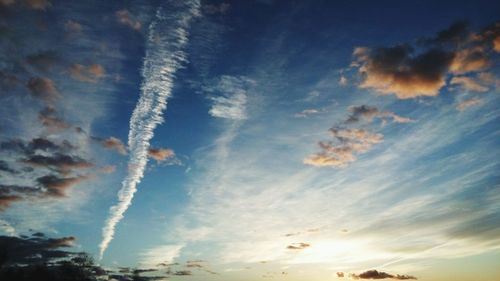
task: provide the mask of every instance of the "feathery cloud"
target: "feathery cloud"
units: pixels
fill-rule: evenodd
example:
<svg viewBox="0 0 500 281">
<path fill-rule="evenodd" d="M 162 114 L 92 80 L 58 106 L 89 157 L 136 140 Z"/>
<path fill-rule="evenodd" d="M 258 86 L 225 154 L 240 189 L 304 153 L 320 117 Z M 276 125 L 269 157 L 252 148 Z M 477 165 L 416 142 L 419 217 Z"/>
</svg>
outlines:
<svg viewBox="0 0 500 281">
<path fill-rule="evenodd" d="M 198 16 L 200 3 L 196 1 L 188 1 L 180 4 L 178 13 L 172 14 L 165 14 L 168 7 L 162 6 L 158 9 L 156 17 L 150 27 L 147 45 L 147 50 L 142 74 L 143 78 L 141 89 L 141 95 L 130 120 L 129 143 L 130 154 L 128 174 L 124 180 L 118 195 L 118 203 L 110 208 L 110 213 L 102 230 L 103 238 L 99 246 L 101 259 L 114 235 L 116 225 L 122 219 L 125 212 L 130 205 L 138 184 L 143 177 L 148 158 L 148 152 L 150 145 L 150 141 L 154 135 L 154 130 L 158 124 L 163 122 L 162 114 L 166 107 L 168 99 L 171 95 L 173 85 L 174 75 L 177 70 L 186 59 L 183 50 L 188 41 L 188 30 L 191 17 Z M 119 21 L 122 17 L 118 13 Z M 171 1 L 166 4 L 173 4 Z"/>
<path fill-rule="evenodd" d="M 209 111 L 209 114 L 214 117 L 237 120 L 247 119 L 246 109 L 247 97 L 247 89 L 251 81 L 242 77 L 226 76 L 221 77 L 217 84 L 212 88 L 207 88 L 208 91 L 215 91 L 220 95 L 209 97 L 212 101 L 212 106 Z"/>
<path fill-rule="evenodd" d="M 481 92 L 485 92 L 489 90 L 489 88 L 483 85 L 478 81 L 477 80 L 470 77 L 464 76 L 456 76 L 451 79 L 450 84 L 451 85 L 458 85 L 462 87 L 464 89 L 470 91 Z"/>
<path fill-rule="evenodd" d="M 483 100 L 479 98 L 473 98 L 459 102 L 457 106 L 456 105 L 456 109 L 460 111 L 464 111 L 472 107 L 480 105 L 483 103 Z"/>
</svg>

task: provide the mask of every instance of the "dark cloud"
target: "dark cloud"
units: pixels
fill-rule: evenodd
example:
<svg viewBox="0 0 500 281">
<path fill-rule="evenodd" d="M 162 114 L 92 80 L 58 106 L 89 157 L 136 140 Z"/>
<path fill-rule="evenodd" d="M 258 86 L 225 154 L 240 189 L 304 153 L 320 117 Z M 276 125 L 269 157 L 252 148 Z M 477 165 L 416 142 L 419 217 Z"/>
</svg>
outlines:
<svg viewBox="0 0 500 281">
<path fill-rule="evenodd" d="M 55 175 L 47 175 L 37 179 L 37 181 L 42 187 L 46 189 L 45 196 L 52 197 L 65 197 L 67 189 L 73 186 L 78 184 L 84 180 L 88 179 L 88 176 L 81 176 L 65 178 L 62 178 Z"/>
<path fill-rule="evenodd" d="M 60 60 L 56 52 L 54 51 L 48 50 L 50 51 L 43 51 L 33 54 L 27 56 L 26 58 L 26 62 L 37 70 L 43 72 L 47 72 L 53 68 L 59 61 Z"/>
<path fill-rule="evenodd" d="M 428 41 L 431 43 L 450 43 L 457 44 L 465 42 L 469 36 L 469 23 L 466 21 L 457 21 L 450 25 L 448 28 L 438 32 L 436 36 Z"/>
<path fill-rule="evenodd" d="M 59 153 L 54 154 L 49 156 L 41 155 L 33 155 L 26 158 L 20 161 L 26 164 L 37 167 L 42 167 L 50 169 L 54 169 L 62 173 L 66 173 L 70 172 L 75 169 L 83 169 L 90 168 L 94 166 L 94 164 L 88 161 L 77 156 L 73 156 Z"/>
<path fill-rule="evenodd" d="M 380 271 L 374 270 L 370 270 L 357 275 L 359 274 L 352 274 L 351 277 L 355 279 L 391 279 L 404 280 L 408 280 L 412 279 L 416 280 L 417 278 L 413 276 L 407 275 L 395 275 Z"/>
<path fill-rule="evenodd" d="M 393 94 L 402 99 L 414 98 L 421 96 L 437 96 L 442 88 L 446 86 L 446 80 L 449 75 L 461 75 L 469 73 L 475 73 L 486 70 L 492 66 L 493 62 L 490 57 L 492 51 L 500 53 L 500 23 L 496 23 L 484 29 L 478 33 L 469 33 L 468 26 L 465 22 L 456 22 L 446 29 L 438 33 L 434 38 L 425 40 L 428 44 L 423 48 L 414 47 L 408 44 L 403 44 L 391 47 L 369 48 L 362 47 L 356 48 L 353 53 L 354 59 L 353 65 L 358 71 L 362 79 L 358 87 L 374 90 L 386 94 Z"/>
<path fill-rule="evenodd" d="M 362 119 L 366 120 L 370 123 L 374 118 L 387 119 L 391 119 L 397 123 L 406 123 L 414 121 L 408 118 L 402 117 L 398 115 L 393 112 L 387 111 L 381 111 L 376 107 L 365 105 L 359 106 L 352 106 L 348 108 L 351 114 L 346 121 L 346 123 L 353 123 L 358 122 Z"/>
<path fill-rule="evenodd" d="M 292 244 L 287 246 L 287 249 L 292 250 L 302 250 L 311 246 L 311 245 L 307 243 L 302 243 L 302 242 L 300 243 L 292 243 Z"/>
<path fill-rule="evenodd" d="M 179 276 L 188 276 L 192 275 L 192 272 L 188 270 L 179 270 L 181 271 L 176 271 L 172 273 L 172 275 Z"/>
<path fill-rule="evenodd" d="M 356 62 L 359 66 L 358 70 L 364 79 L 359 86 L 363 88 L 373 89 L 379 92 L 387 94 L 394 94 L 400 99 L 414 98 L 418 96 L 436 96 L 441 88 L 446 84 L 445 78 L 448 70 L 453 61 L 455 53 L 435 48 L 422 53 L 416 53 L 413 48 L 407 45 L 400 45 L 393 47 L 383 47 L 374 49 L 362 48 L 357 48 L 354 52 Z"/>
<path fill-rule="evenodd" d="M 51 79 L 43 77 L 33 77 L 28 81 L 27 86 L 33 96 L 42 100 L 49 103 L 53 103 L 59 96 L 59 94 L 56 88 L 55 84 Z"/>
<path fill-rule="evenodd" d="M 48 238 L 44 236 L 24 237 L 14 237 L 0 236 L 0 249 L 6 258 L 5 265 L 28 264 L 47 262 L 52 260 L 61 258 L 72 257 L 74 253 L 66 251 L 60 250 L 60 248 L 66 248 L 71 247 L 76 239 L 72 236 L 59 238 Z"/>
</svg>

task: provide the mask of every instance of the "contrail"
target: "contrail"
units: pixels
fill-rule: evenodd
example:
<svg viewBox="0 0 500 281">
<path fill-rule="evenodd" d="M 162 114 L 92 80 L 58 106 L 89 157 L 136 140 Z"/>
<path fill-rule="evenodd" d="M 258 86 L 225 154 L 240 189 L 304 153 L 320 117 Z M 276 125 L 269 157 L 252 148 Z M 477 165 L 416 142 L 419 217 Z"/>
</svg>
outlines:
<svg viewBox="0 0 500 281">
<path fill-rule="evenodd" d="M 103 237 L 99 246 L 100 250 L 100 260 L 114 236 L 116 224 L 123 218 L 124 213 L 130 205 L 138 184 L 142 179 L 148 159 L 148 149 L 157 125 L 163 122 L 162 114 L 166 107 L 168 99 L 171 95 L 175 73 L 186 59 L 184 48 L 188 40 L 188 29 L 191 19 L 199 14 L 200 5 L 199 0 L 187 1 L 179 1 L 171 0 L 159 8 L 156 13 L 155 18 L 150 25 L 146 48 L 146 53 L 143 65 L 142 74 L 141 95 L 130 119 L 130 127 L 128 142 L 130 153 L 128 173 L 122 183 L 122 187 L 118 194 L 118 203 L 110 208 L 109 215 L 102 230 Z"/>
</svg>

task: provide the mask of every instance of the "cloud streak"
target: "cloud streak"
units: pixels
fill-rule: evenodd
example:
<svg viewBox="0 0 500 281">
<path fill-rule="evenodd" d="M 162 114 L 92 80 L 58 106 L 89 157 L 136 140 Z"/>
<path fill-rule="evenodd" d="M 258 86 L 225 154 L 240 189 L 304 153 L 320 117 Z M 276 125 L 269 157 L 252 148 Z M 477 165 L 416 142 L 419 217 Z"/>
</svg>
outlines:
<svg viewBox="0 0 500 281">
<path fill-rule="evenodd" d="M 150 141 L 154 135 L 154 128 L 163 121 L 162 115 L 167 105 L 167 100 L 171 95 L 174 77 L 176 71 L 187 58 L 183 50 L 188 41 L 188 30 L 191 18 L 199 14 L 199 1 L 191 1 L 180 4 L 169 0 L 168 7 L 162 6 L 157 10 L 156 17 L 150 25 L 146 55 L 142 72 L 143 80 L 140 99 L 131 117 L 128 144 L 130 152 L 129 165 L 129 172 L 122 183 L 122 187 L 118 194 L 118 203 L 110 208 L 110 213 L 102 230 L 103 238 L 99 246 L 101 259 L 113 237 L 116 225 L 123 217 L 124 213 L 130 205 L 138 184 L 143 177 L 148 158 L 148 153 L 150 145 Z"/>
</svg>

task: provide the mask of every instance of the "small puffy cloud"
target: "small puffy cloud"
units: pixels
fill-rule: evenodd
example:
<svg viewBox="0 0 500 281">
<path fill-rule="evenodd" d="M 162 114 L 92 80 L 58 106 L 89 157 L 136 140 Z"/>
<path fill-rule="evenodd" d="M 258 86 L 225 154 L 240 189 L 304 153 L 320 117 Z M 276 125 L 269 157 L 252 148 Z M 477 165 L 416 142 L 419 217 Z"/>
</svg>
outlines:
<svg viewBox="0 0 500 281">
<path fill-rule="evenodd" d="M 483 103 L 482 99 L 478 98 L 473 98 L 459 102 L 457 106 L 456 105 L 456 109 L 460 111 L 464 111 L 472 107 L 480 105 Z"/>
<path fill-rule="evenodd" d="M 78 33 L 82 31 L 82 25 L 76 21 L 72 20 L 67 20 L 64 25 L 64 29 L 68 32 L 74 33 Z"/>
<path fill-rule="evenodd" d="M 123 142 L 119 139 L 115 137 L 111 137 L 104 139 L 103 139 L 95 137 L 93 139 L 98 141 L 103 147 L 110 150 L 114 150 L 123 155 L 127 155 L 127 151 L 126 147 Z"/>
<path fill-rule="evenodd" d="M 292 250 L 302 250 L 311 246 L 311 245 L 307 243 L 302 243 L 303 242 L 299 243 L 293 243 L 287 246 L 287 249 Z"/>
<path fill-rule="evenodd" d="M 339 80 L 338 83 L 338 84 L 342 86 L 346 86 L 348 84 L 348 80 L 346 76 L 342 75 Z"/>
<path fill-rule="evenodd" d="M 28 81 L 27 86 L 33 96 L 49 103 L 53 103 L 57 99 L 59 95 L 54 82 L 51 79 L 43 77 L 33 77 Z"/>
<path fill-rule="evenodd" d="M 46 190 L 44 194 L 49 197 L 65 197 L 67 189 L 73 186 L 78 184 L 84 180 L 89 178 L 86 176 L 82 176 L 66 178 L 62 178 L 55 175 L 47 175 L 37 179 L 37 183 L 41 186 Z"/>
<path fill-rule="evenodd" d="M 410 279 L 414 280 L 418 279 L 416 277 L 408 275 L 395 275 L 380 271 L 374 270 L 370 270 L 357 275 L 359 274 L 351 274 L 352 279 L 387 279 L 406 280 L 410 280 Z"/>
<path fill-rule="evenodd" d="M 336 272 L 337 277 L 339 278 L 343 278 L 345 274 L 343 273 L 345 272 Z"/>
<path fill-rule="evenodd" d="M 347 166 L 350 163 L 356 160 L 355 155 L 367 152 L 374 145 L 383 141 L 383 135 L 370 132 L 364 129 L 349 129 L 331 128 L 330 132 L 334 138 L 334 141 L 323 142 L 319 142 L 320 152 L 311 155 L 304 159 L 303 164 L 320 167 L 326 167 L 326 166 L 339 168 Z"/>
<path fill-rule="evenodd" d="M 148 153 L 149 157 L 153 158 L 154 159 L 158 162 L 162 162 L 172 158 L 175 157 L 175 153 L 172 149 L 158 148 L 149 148 Z"/>
<path fill-rule="evenodd" d="M 300 117 L 305 118 L 311 115 L 317 114 L 321 112 L 320 111 L 316 109 L 304 109 L 306 110 L 302 110 L 302 111 L 295 114 L 293 115 L 296 117 Z"/>
<path fill-rule="evenodd" d="M 138 31 L 141 29 L 142 25 L 140 21 L 127 10 L 123 9 L 118 11 L 115 14 L 116 18 L 119 23 L 129 27 L 133 29 L 134 30 Z"/>
<path fill-rule="evenodd" d="M 451 79 L 450 84 L 451 85 L 458 85 L 462 88 L 468 91 L 483 92 L 485 92 L 489 90 L 489 88 L 483 85 L 477 80 L 470 77 L 464 76 L 456 76 Z"/>
<path fill-rule="evenodd" d="M 99 64 L 92 64 L 87 66 L 80 64 L 74 64 L 69 67 L 68 71 L 71 77 L 76 80 L 84 82 L 87 82 L 96 83 L 97 81 L 105 76 L 105 70 L 103 66 Z"/>
<path fill-rule="evenodd" d="M 440 89 L 446 84 L 445 80 L 448 69 L 452 62 L 454 57 L 453 53 L 437 49 L 431 49 L 423 53 L 415 54 L 412 48 L 406 45 L 400 45 L 393 47 L 384 47 L 375 49 L 363 48 L 356 48 L 353 54 L 357 63 L 359 72 L 363 78 L 362 82 L 359 86 L 362 88 L 372 89 L 385 94 L 393 94 L 402 99 L 414 98 L 420 96 L 434 96 L 438 95 Z"/>
<path fill-rule="evenodd" d="M 393 120 L 393 122 L 400 123 L 406 123 L 413 122 L 414 120 L 404 117 L 398 115 L 393 112 L 387 111 L 380 111 L 377 107 L 365 105 L 359 106 L 352 106 L 348 108 L 351 114 L 346 121 L 346 123 L 353 123 L 358 122 L 362 119 L 369 121 L 367 122 L 372 122 L 374 118 L 386 119 L 389 118 Z"/>
</svg>

